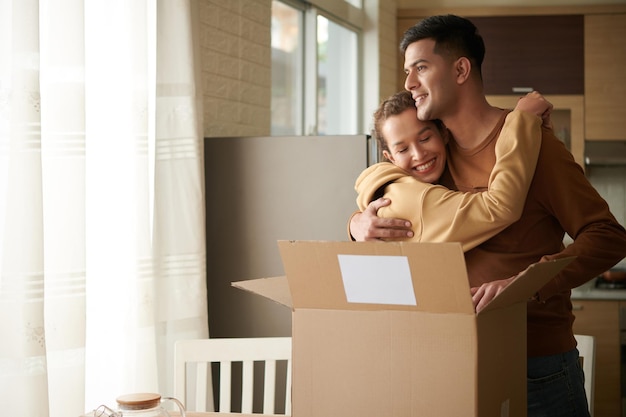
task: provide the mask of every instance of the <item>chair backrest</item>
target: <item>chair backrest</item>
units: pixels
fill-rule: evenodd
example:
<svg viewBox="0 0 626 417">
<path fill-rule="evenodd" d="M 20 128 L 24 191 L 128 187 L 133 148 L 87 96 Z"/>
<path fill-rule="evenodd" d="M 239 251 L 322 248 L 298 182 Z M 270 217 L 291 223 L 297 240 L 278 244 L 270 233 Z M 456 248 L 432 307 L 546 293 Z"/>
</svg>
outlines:
<svg viewBox="0 0 626 417">
<path fill-rule="evenodd" d="M 284 411 L 286 415 L 291 415 L 291 337 L 264 337 L 260 338 L 226 338 L 183 340 L 175 342 L 174 383 L 174 396 L 182 401 L 190 411 L 208 411 L 231 412 L 231 398 L 239 399 L 239 395 L 231 395 L 231 367 L 233 363 L 241 363 L 241 413 L 252 413 L 254 392 L 259 392 L 259 387 L 255 387 L 254 379 L 255 362 L 264 364 L 263 398 L 263 414 L 276 414 L 275 406 L 276 386 L 284 387 Z M 212 364 L 219 364 L 219 406 L 214 410 L 212 387 L 206 381 L 212 382 L 211 374 Z M 286 363 L 285 381 L 277 384 L 277 363 Z M 188 387 L 188 376 L 193 377 L 192 368 L 195 368 L 195 386 L 193 392 Z M 195 400 L 192 405 L 187 399 L 195 394 Z M 282 395 L 278 395 L 281 401 Z"/>
<path fill-rule="evenodd" d="M 588 335 L 580 335 L 576 334 L 575 336 L 577 343 L 577 347 L 582 363 L 583 370 L 585 377 L 585 390 L 586 392 L 590 415 L 593 417 L 594 401 L 595 369 L 595 337 Z"/>
</svg>

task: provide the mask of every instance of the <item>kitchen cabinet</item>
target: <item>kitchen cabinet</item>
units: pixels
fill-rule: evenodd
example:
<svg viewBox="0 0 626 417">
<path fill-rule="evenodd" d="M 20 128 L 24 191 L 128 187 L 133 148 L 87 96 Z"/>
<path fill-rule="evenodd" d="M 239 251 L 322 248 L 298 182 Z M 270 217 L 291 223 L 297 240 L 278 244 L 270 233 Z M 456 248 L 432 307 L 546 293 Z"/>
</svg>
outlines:
<svg viewBox="0 0 626 417">
<path fill-rule="evenodd" d="M 614 14 L 595 14 L 585 16 L 585 60 L 585 136 L 587 140 L 622 140 L 626 139 L 626 83 L 626 72 L 624 68 L 626 64 L 626 13 L 616 13 Z"/>
<path fill-rule="evenodd" d="M 584 17 L 580 15 L 537 15 L 533 16 L 506 16 L 468 17 L 478 29 L 485 43 L 486 53 L 482 67 L 485 95 L 515 94 L 536 90 L 543 94 L 582 95 L 584 91 Z"/>
<path fill-rule="evenodd" d="M 594 401 L 594 417 L 612 417 L 621 416 L 621 397 L 620 378 L 621 374 L 620 359 L 621 352 L 620 341 L 619 313 L 621 301 L 573 300 L 573 311 L 576 317 L 573 327 L 576 334 L 585 334 L 595 336 L 596 348 L 596 355 Z"/>
<path fill-rule="evenodd" d="M 574 157 L 577 163 L 584 168 L 584 99 L 582 95 L 545 95 L 545 98 L 553 104 L 554 108 L 551 116 L 556 136 L 564 142 Z M 514 108 L 520 96 L 520 95 L 495 95 L 486 97 L 491 105 L 502 108 Z"/>
<path fill-rule="evenodd" d="M 582 95 L 584 91 L 584 16 L 580 14 L 554 15 L 467 16 L 478 28 L 485 42 L 486 53 L 482 68 L 485 95 L 503 95 L 518 94 L 536 90 L 548 95 Z M 421 19 L 417 17 L 403 17 L 398 18 L 398 40 L 406 30 Z"/>
</svg>

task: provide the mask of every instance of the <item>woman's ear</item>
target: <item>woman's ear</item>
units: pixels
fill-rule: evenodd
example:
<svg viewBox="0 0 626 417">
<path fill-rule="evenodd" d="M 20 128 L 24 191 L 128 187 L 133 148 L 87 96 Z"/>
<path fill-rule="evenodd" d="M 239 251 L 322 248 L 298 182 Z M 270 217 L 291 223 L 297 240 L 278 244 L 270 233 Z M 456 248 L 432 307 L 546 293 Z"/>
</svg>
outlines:
<svg viewBox="0 0 626 417">
<path fill-rule="evenodd" d="M 394 161 L 392 156 L 387 150 L 383 150 L 382 153 L 385 158 L 390 162 L 393 163 Z"/>
</svg>

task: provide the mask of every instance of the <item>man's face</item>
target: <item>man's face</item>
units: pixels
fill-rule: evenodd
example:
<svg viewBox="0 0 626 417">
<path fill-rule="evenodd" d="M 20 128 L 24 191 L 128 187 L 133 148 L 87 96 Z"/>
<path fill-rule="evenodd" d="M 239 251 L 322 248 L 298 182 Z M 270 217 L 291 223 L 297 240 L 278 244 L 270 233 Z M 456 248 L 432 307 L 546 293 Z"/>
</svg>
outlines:
<svg viewBox="0 0 626 417">
<path fill-rule="evenodd" d="M 455 103 L 454 94 L 455 83 L 454 64 L 434 52 L 435 41 L 431 39 L 423 39 L 410 44 L 405 51 L 404 69 L 406 74 L 405 87 L 410 92 L 415 101 L 417 110 L 417 117 L 421 120 L 441 119 L 445 122 L 446 113 L 452 111 Z"/>
<path fill-rule="evenodd" d="M 419 181 L 429 183 L 436 183 L 443 173 L 446 163 L 446 152 L 445 141 L 436 125 L 430 121 L 421 121 L 416 118 L 414 109 L 410 108 L 397 115 L 391 116 L 384 122 L 381 130 L 390 151 L 383 151 L 384 156 L 393 163 L 406 171 Z"/>
</svg>

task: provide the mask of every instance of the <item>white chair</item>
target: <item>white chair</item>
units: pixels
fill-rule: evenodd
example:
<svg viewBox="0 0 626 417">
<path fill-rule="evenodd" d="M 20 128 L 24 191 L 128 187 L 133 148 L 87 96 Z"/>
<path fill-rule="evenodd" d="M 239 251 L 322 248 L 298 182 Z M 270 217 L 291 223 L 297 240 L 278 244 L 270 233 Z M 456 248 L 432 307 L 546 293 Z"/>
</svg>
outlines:
<svg viewBox="0 0 626 417">
<path fill-rule="evenodd" d="M 275 405 L 277 362 L 286 362 L 286 374 L 284 398 L 285 415 L 291 415 L 291 337 L 263 337 L 261 338 L 224 338 L 189 340 L 183 340 L 175 342 L 174 383 L 174 396 L 183 402 L 190 411 L 208 411 L 231 412 L 231 398 L 239 399 L 237 392 L 231 396 L 231 365 L 238 362 L 242 363 L 241 390 L 241 413 L 253 413 L 253 393 L 261 391 L 254 384 L 254 363 L 264 362 L 263 403 L 263 414 L 276 414 Z M 206 376 L 211 375 L 212 363 L 219 363 L 219 409 L 214 411 L 212 386 L 206 382 L 213 379 Z M 195 387 L 193 391 L 187 387 L 188 375 L 193 376 L 192 370 L 195 366 Z M 188 398 L 195 394 L 195 400 L 193 406 Z"/>
<path fill-rule="evenodd" d="M 585 377 L 585 387 L 590 415 L 593 417 L 594 401 L 595 364 L 595 337 L 588 335 L 580 335 L 576 334 L 575 336 L 577 343 L 577 347 L 582 364 L 583 370 Z"/>
</svg>

